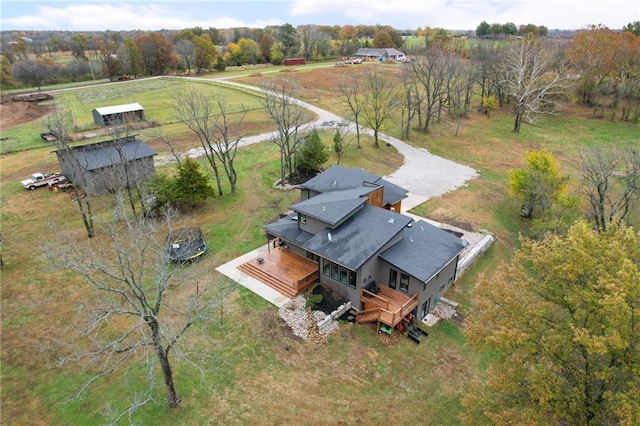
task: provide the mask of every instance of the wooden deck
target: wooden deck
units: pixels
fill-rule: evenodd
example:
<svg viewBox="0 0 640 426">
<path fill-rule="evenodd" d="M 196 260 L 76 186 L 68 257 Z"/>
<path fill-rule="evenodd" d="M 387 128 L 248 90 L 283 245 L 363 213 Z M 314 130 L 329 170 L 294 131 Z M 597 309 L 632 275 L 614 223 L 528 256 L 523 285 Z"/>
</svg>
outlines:
<svg viewBox="0 0 640 426">
<path fill-rule="evenodd" d="M 360 299 L 364 306 L 363 310 L 356 313 L 356 322 L 360 323 L 375 322 L 383 323 L 394 328 L 405 316 L 413 311 L 418 306 L 418 293 L 411 297 L 406 294 L 390 288 L 384 285 L 379 285 L 379 292 L 375 294 L 365 289 L 361 289 Z"/>
<path fill-rule="evenodd" d="M 277 247 L 245 263 L 238 266 L 240 270 L 289 297 L 294 297 L 319 280 L 319 267 L 318 263 L 292 252 L 285 248 L 281 247 Z M 262 259 L 261 263 L 258 259 Z"/>
</svg>

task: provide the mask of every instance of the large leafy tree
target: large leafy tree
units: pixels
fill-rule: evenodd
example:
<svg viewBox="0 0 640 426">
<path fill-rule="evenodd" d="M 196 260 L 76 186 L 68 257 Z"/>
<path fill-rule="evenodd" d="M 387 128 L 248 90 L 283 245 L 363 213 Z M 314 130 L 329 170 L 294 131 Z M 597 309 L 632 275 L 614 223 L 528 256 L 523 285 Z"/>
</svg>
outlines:
<svg viewBox="0 0 640 426">
<path fill-rule="evenodd" d="M 194 64 L 198 73 L 208 69 L 212 66 L 217 55 L 217 50 L 210 38 L 206 33 L 192 39 L 195 47 L 194 54 Z"/>
<path fill-rule="evenodd" d="M 296 170 L 300 173 L 321 171 L 322 165 L 329 159 L 329 154 L 326 147 L 323 143 L 318 131 L 314 129 L 306 137 L 295 155 L 296 165 Z"/>
<path fill-rule="evenodd" d="M 558 164 L 553 155 L 546 151 L 534 151 L 525 153 L 526 164 L 523 168 L 509 170 L 509 177 L 511 192 L 522 201 L 522 216 L 526 218 L 542 217 L 565 192 L 568 178 L 560 174 Z"/>
<path fill-rule="evenodd" d="M 484 376 L 473 384 L 464 397 L 467 423 L 516 424 L 630 425 L 640 423 L 640 234 L 632 228 L 614 225 L 603 232 L 593 230 L 586 222 L 577 222 L 565 236 L 550 236 L 540 242 L 525 240 L 511 263 L 495 276 L 480 281 L 475 290 L 479 303 L 478 314 L 468 322 L 468 337 L 477 348 L 492 347 L 496 357 Z"/>
<path fill-rule="evenodd" d="M 146 75 L 162 75 L 173 68 L 178 60 L 174 50 L 174 45 L 166 36 L 159 32 L 152 32 L 150 33 L 141 35 L 136 38 L 135 42 L 141 53 L 144 66 L 144 71 Z"/>
<path fill-rule="evenodd" d="M 300 48 L 300 41 L 296 30 L 290 23 L 286 23 L 280 26 L 276 34 L 277 45 L 283 57 L 286 58 L 293 56 L 297 54 Z"/>
</svg>

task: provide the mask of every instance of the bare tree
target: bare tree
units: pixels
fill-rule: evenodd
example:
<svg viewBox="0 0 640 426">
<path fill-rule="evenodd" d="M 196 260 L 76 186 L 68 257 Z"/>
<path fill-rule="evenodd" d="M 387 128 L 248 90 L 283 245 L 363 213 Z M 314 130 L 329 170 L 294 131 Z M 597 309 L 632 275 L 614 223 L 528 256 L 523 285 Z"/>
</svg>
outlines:
<svg viewBox="0 0 640 426">
<path fill-rule="evenodd" d="M 172 353 L 177 357 L 185 356 L 181 344 L 185 333 L 210 317 L 220 300 L 213 285 L 200 285 L 197 277 L 189 276 L 193 268 L 180 268 L 172 265 L 161 237 L 173 227 L 172 214 L 167 214 L 163 222 L 130 215 L 122 206 L 116 206 L 112 219 L 100 225 L 100 238 L 79 242 L 71 231 L 65 232 L 55 228 L 55 241 L 45 247 L 45 255 L 54 269 L 70 271 L 79 275 L 96 291 L 95 296 L 86 298 L 79 311 L 72 340 L 55 344 L 66 349 L 60 360 L 61 367 L 77 361 L 92 372 L 74 396 L 79 397 L 97 381 L 117 370 L 129 367 L 136 370 L 143 364 L 147 370 L 148 386 L 142 394 L 136 396 L 128 408 L 117 414 L 116 420 L 154 399 L 154 381 L 159 365 L 170 409 L 178 407 L 180 401 L 174 379 Z M 194 361 L 191 365 L 201 365 Z"/>
<path fill-rule="evenodd" d="M 182 39 L 175 43 L 175 47 L 176 51 L 180 56 L 184 62 L 187 67 L 187 73 L 191 75 L 191 68 L 195 61 L 196 52 L 196 48 L 194 42 L 186 39 Z"/>
<path fill-rule="evenodd" d="M 223 195 L 221 178 L 217 161 L 215 137 L 216 128 L 215 125 L 217 118 L 216 104 L 202 93 L 197 91 L 195 87 L 190 87 L 185 91 L 175 96 L 175 110 L 178 116 L 188 127 L 192 131 L 196 134 L 204 150 L 207 159 L 214 172 L 219 195 Z"/>
<path fill-rule="evenodd" d="M 504 56 L 505 46 L 504 42 L 493 39 L 489 40 L 479 40 L 470 50 L 470 57 L 477 64 L 476 69 L 476 78 L 481 90 L 481 102 L 492 96 L 497 100 L 500 106 L 504 104 L 506 96 L 504 84 L 505 78 Z"/>
<path fill-rule="evenodd" d="M 611 222 L 627 223 L 635 216 L 639 216 L 635 205 L 640 196 L 640 151 L 636 148 L 628 147 L 610 147 L 606 149 L 595 147 L 581 154 L 583 165 L 583 188 L 589 202 L 590 209 L 588 213 L 588 219 L 594 223 L 595 228 L 604 231 Z"/>
<path fill-rule="evenodd" d="M 421 86 L 423 97 L 422 95 L 423 120 L 421 127 L 423 131 L 429 132 L 432 120 L 437 117 L 442 106 L 443 99 L 446 99 L 447 85 L 449 77 L 449 70 L 452 57 L 449 53 L 436 49 L 431 49 L 414 56 L 411 65 L 414 77 Z"/>
<path fill-rule="evenodd" d="M 417 83 L 410 70 L 404 69 L 401 77 L 402 85 L 401 120 L 401 138 L 405 140 L 409 138 L 413 120 L 417 115 L 419 124 L 421 120 L 422 93 Z"/>
<path fill-rule="evenodd" d="M 56 149 L 72 163 L 65 177 L 73 183 L 73 189 L 72 196 L 76 203 L 86 230 L 88 238 L 93 238 L 95 234 L 91 197 L 90 193 L 79 193 L 78 182 L 85 182 L 83 177 L 87 175 L 88 164 L 83 164 L 78 156 L 75 155 L 69 144 L 71 142 L 70 131 L 73 127 L 73 119 L 70 112 L 65 113 L 57 110 L 45 119 L 45 125 L 50 133 L 52 133 L 57 137 L 56 142 Z"/>
<path fill-rule="evenodd" d="M 308 61 L 312 59 L 312 56 L 317 50 L 318 43 L 323 39 L 326 38 L 326 34 L 319 29 L 317 25 L 299 25 L 297 28 L 298 36 L 301 42 L 304 55 L 305 59 Z"/>
<path fill-rule="evenodd" d="M 363 99 L 363 110 L 364 116 L 368 124 L 374 130 L 374 147 L 379 148 L 379 133 L 382 128 L 397 104 L 398 100 L 398 86 L 381 75 L 377 68 L 372 68 L 367 71 L 364 80 L 367 91 Z"/>
<path fill-rule="evenodd" d="M 304 109 L 296 102 L 294 86 L 291 85 L 286 81 L 282 79 L 275 83 L 270 83 L 263 85 L 262 90 L 265 96 L 261 101 L 267 113 L 277 127 L 277 136 L 272 141 L 280 148 L 281 166 L 281 185 L 284 185 L 287 177 L 294 169 L 294 155 L 297 150 L 304 140 L 305 135 L 300 131 L 304 124 Z"/>
<path fill-rule="evenodd" d="M 360 125 L 359 121 L 362 110 L 363 97 L 362 88 L 360 84 L 360 78 L 353 75 L 351 79 L 343 79 L 339 81 L 338 85 L 341 95 L 339 101 L 347 105 L 350 110 L 356 126 L 356 132 L 357 148 L 361 150 L 360 135 Z"/>
<path fill-rule="evenodd" d="M 233 123 L 230 118 L 231 114 L 223 99 L 218 98 L 214 101 L 217 107 L 217 113 L 213 125 L 216 131 L 214 135 L 214 140 L 215 148 L 214 152 L 222 164 L 229 182 L 232 194 L 236 194 L 237 174 L 234 162 L 240 142 L 243 136 L 240 133 L 240 128 L 247 112 L 245 108 L 242 109 L 240 118 Z M 235 132 L 235 136 L 231 135 Z"/>
<path fill-rule="evenodd" d="M 548 44 L 543 44 L 540 40 L 528 37 L 508 46 L 505 56 L 506 72 L 505 84 L 509 95 L 514 100 L 514 132 L 519 132 L 523 119 L 533 120 L 532 115 L 544 113 L 550 114 L 554 113 L 556 100 L 569 87 L 571 82 L 568 76 L 568 69 L 559 50 Z"/>
</svg>

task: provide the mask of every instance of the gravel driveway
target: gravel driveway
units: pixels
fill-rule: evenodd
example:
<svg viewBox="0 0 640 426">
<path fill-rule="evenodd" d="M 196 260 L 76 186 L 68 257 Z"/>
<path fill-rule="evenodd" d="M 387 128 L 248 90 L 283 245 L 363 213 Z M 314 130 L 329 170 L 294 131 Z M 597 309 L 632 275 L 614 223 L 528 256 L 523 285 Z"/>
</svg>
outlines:
<svg viewBox="0 0 640 426">
<path fill-rule="evenodd" d="M 474 169 L 454 162 L 432 154 L 428 150 L 415 148 L 400 140 L 387 135 L 380 133 L 379 139 L 395 147 L 404 158 L 404 163 L 397 171 L 383 178 L 409 191 L 409 197 L 403 201 L 403 210 L 407 210 L 422 203 L 430 198 L 440 196 L 461 186 L 478 175 Z M 316 120 L 304 125 L 303 129 L 334 127 L 347 121 L 343 118 L 330 112 L 300 100 L 295 100 L 298 104 L 311 111 L 317 116 Z M 255 91 L 263 91 L 258 87 L 237 83 L 224 78 L 216 79 L 209 79 L 193 77 L 179 77 L 203 81 L 210 81 Z M 277 136 L 277 132 L 273 132 L 245 138 L 241 141 L 240 146 L 245 146 L 272 139 Z M 203 148 L 196 148 L 187 152 L 189 156 L 196 157 L 204 155 Z M 161 164 L 171 161 L 172 157 L 156 157 L 156 163 Z M 361 127 L 361 133 L 373 135 L 373 130 Z M 354 122 L 348 122 L 350 132 L 355 132 L 355 126 Z"/>
</svg>

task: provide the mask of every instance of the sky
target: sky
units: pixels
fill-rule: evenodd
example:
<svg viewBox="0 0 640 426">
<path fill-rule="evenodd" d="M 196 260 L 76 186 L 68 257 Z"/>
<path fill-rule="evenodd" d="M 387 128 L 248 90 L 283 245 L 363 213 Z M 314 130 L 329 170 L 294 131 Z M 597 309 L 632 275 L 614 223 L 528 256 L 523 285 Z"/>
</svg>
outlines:
<svg viewBox="0 0 640 426">
<path fill-rule="evenodd" d="M 544 25 L 549 29 L 579 29 L 591 24 L 602 24 L 612 29 L 618 29 L 631 22 L 640 20 L 640 0 L 252 0 L 223 1 L 219 0 L 132 0 L 110 1 L 78 0 L 65 1 L 61 0 L 0 0 L 0 30 L 63 30 L 78 31 L 182 29 L 196 27 L 220 29 L 238 27 L 263 28 L 268 25 L 281 25 L 288 22 L 294 26 L 305 24 L 334 25 L 390 25 L 398 30 L 430 26 L 454 30 L 474 30 L 480 22 L 526 24 Z"/>
</svg>

